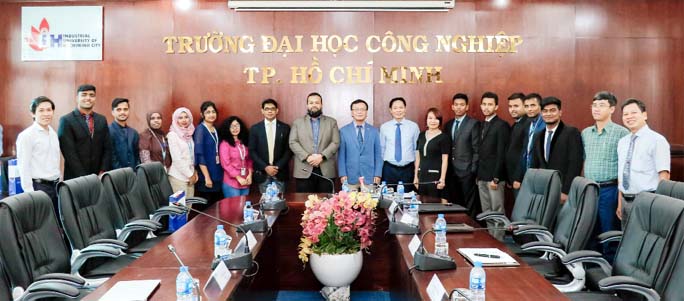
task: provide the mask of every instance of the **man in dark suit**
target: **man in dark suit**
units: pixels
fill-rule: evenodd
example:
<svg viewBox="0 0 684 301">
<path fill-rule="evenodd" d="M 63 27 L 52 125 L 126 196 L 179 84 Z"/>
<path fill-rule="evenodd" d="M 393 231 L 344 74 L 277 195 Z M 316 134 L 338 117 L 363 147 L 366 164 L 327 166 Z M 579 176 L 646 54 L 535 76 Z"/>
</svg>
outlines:
<svg viewBox="0 0 684 301">
<path fill-rule="evenodd" d="M 477 174 L 477 183 L 482 211 L 504 212 L 504 187 L 506 183 L 505 156 L 510 133 L 508 124 L 496 115 L 498 108 L 498 95 L 492 92 L 486 92 L 482 95 L 481 102 L 481 110 L 486 119 L 481 124 L 481 137 L 479 149 L 479 164 Z M 499 230 L 489 230 L 490 234 L 499 240 L 503 240 L 503 236 L 504 232 Z M 497 227 L 497 223 L 488 221 L 486 225 L 490 228 Z"/>
<path fill-rule="evenodd" d="M 562 113 L 561 100 L 551 96 L 543 99 L 541 103 L 542 112 L 541 113 L 546 125 L 545 130 L 535 135 L 532 163 L 532 168 L 552 169 L 560 172 L 562 184 L 561 204 L 565 202 L 567 199 L 571 184 L 574 178 L 580 175 L 583 165 L 583 150 L 581 134 L 577 128 L 570 126 L 564 124 L 561 120 Z"/>
<path fill-rule="evenodd" d="M 447 180 L 449 188 L 449 197 L 452 202 L 456 202 L 463 205 L 468 209 L 468 213 L 473 216 L 481 212 L 479 201 L 475 200 L 475 178 L 478 166 L 478 149 L 480 142 L 480 122 L 466 115 L 469 109 L 468 100 L 468 96 L 462 93 L 457 93 L 452 99 L 452 109 L 455 114 L 455 118 L 446 123 L 444 130 L 450 135 L 452 142 L 450 157 L 450 176 Z"/>
<path fill-rule="evenodd" d="M 532 161 L 532 154 L 534 143 L 534 138 L 536 134 L 544 130 L 545 126 L 544 120 L 541 115 L 541 103 L 542 97 L 536 93 L 530 93 L 524 97 L 523 102 L 528 122 L 528 126 L 524 128 L 523 148 L 521 152 L 520 162 L 516 171 L 513 180 L 509 179 L 512 183 L 513 189 L 518 190 L 520 187 L 527 169 L 531 167 Z"/>
<path fill-rule="evenodd" d="M 514 121 L 511 127 L 509 143 L 506 152 L 506 164 L 507 186 L 512 188 L 512 184 L 516 177 L 516 173 L 521 164 L 521 158 L 524 147 L 525 146 L 524 141 L 527 134 L 526 130 L 529 130 L 529 120 L 525 112 L 523 100 L 526 96 L 522 93 L 513 93 L 508 98 L 508 110 L 510 115 Z M 513 194 L 516 198 L 519 190 L 519 189 L 513 189 Z"/>
<path fill-rule="evenodd" d="M 90 174 L 100 174 L 110 169 L 112 149 L 106 117 L 93 111 L 96 99 L 96 88 L 90 84 L 80 85 L 77 91 L 77 108 L 60 118 L 58 133 L 61 149 L 64 159 L 64 180 L 70 179 Z"/>
<path fill-rule="evenodd" d="M 268 185 L 273 182 L 277 185 L 280 191 L 284 192 L 286 187 L 286 182 L 289 177 L 289 161 L 292 155 L 289 146 L 289 138 L 290 126 L 276 119 L 278 112 L 278 105 L 276 101 L 272 99 L 265 99 L 261 105 L 261 109 L 264 120 L 252 126 L 250 130 L 249 145 L 249 154 L 253 161 L 254 173 L 254 180 L 259 186 L 260 193 L 264 193 Z"/>
</svg>

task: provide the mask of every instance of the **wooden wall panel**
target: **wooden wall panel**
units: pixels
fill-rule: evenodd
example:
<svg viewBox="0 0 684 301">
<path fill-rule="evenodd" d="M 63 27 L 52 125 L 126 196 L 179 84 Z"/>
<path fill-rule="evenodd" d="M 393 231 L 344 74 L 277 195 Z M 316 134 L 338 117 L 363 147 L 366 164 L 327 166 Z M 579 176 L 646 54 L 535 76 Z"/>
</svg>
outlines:
<svg viewBox="0 0 684 301">
<path fill-rule="evenodd" d="M 75 87 L 88 81 L 98 87 L 97 111 L 109 116 L 111 98 L 119 96 L 131 98 L 133 108 L 131 126 L 143 128 L 145 112 L 159 107 L 165 113 L 165 128 L 175 107 L 188 106 L 198 118 L 200 103 L 208 98 L 217 102 L 222 119 L 230 115 L 239 115 L 250 125 L 260 120 L 259 102 L 269 96 L 280 101 L 282 120 L 290 122 L 305 113 L 304 97 L 313 90 L 324 95 L 324 112 L 337 117 L 341 126 L 351 121 L 348 106 L 353 99 L 362 98 L 372 103 L 371 119 L 377 126 L 391 118 L 387 106 L 391 97 L 402 96 L 408 100 L 408 117 L 424 127 L 424 111 L 433 106 L 442 109 L 446 119 L 451 119 L 450 101 L 455 92 L 466 92 L 471 98 L 470 114 L 480 118 L 479 95 L 490 90 L 498 93 L 501 98 L 499 116 L 510 121 L 505 98 L 512 92 L 534 92 L 560 97 L 564 101 L 563 120 L 581 129 L 592 123 L 589 107 L 590 98 L 599 90 L 612 90 L 621 99 L 637 97 L 647 102 L 651 126 L 674 143 L 684 143 L 684 110 L 678 110 L 684 103 L 681 88 L 684 84 L 684 2 L 673 0 L 556 0 L 512 1 L 505 9 L 488 0 L 457 1 L 456 8 L 447 13 L 345 12 L 310 13 L 284 12 L 237 13 L 228 9 L 225 1 L 200 1 L 189 11 L 176 10 L 171 1 L 104 1 L 105 36 L 104 60 L 100 62 L 20 62 L 20 21 L 22 5 L 90 5 L 95 2 L 58 2 L 0 1 L 0 108 L 0 122 L 5 128 L 5 153 L 10 153 L 17 133 L 31 122 L 27 109 L 27 101 L 38 95 L 47 95 L 57 102 L 57 117 L 75 108 Z M 175 35 L 201 35 L 214 31 L 230 34 L 290 36 L 304 34 L 304 53 L 206 54 L 167 55 L 161 37 Z M 495 34 L 500 31 L 523 36 L 524 42 L 516 54 L 434 53 L 434 34 Z M 373 84 L 332 84 L 326 79 L 318 84 L 290 84 L 290 66 L 311 66 L 314 55 L 324 70 L 337 65 L 373 66 Z M 409 35 L 426 34 L 432 45 L 430 53 L 370 53 L 364 49 L 366 37 L 371 34 L 384 35 L 388 31 Z M 380 66 L 443 66 L 442 84 L 424 84 L 403 85 L 378 83 Z M 358 35 L 360 49 L 353 53 L 311 53 L 310 34 Z M 252 66 L 274 66 L 280 83 L 248 85 L 242 69 Z M 613 118 L 621 123 L 619 110 Z"/>
</svg>

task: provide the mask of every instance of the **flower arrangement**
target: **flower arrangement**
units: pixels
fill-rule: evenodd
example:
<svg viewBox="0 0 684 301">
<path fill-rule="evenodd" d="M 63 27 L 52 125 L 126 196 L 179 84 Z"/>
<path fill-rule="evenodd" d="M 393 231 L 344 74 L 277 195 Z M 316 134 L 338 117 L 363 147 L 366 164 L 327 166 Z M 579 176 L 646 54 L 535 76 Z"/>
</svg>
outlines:
<svg viewBox="0 0 684 301">
<path fill-rule="evenodd" d="M 374 210 L 377 205 L 377 199 L 373 199 L 369 193 L 361 192 L 354 192 L 348 193 L 343 191 L 329 199 L 320 199 L 315 195 L 310 195 L 305 203 L 305 209 L 302 219 L 303 234 L 299 246 L 299 259 L 305 264 L 309 261 L 309 257 L 312 253 L 319 254 L 352 254 L 370 247 L 372 243 L 371 238 L 375 230 L 375 222 L 376 214 Z"/>
</svg>

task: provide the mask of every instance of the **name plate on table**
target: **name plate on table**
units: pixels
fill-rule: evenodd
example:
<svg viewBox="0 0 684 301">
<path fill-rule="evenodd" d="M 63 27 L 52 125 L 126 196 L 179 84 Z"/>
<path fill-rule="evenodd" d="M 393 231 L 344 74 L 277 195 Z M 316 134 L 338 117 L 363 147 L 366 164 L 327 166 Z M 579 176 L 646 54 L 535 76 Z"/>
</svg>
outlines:
<svg viewBox="0 0 684 301">
<path fill-rule="evenodd" d="M 207 281 L 203 290 L 211 289 L 215 287 L 222 292 L 226 285 L 232 276 L 229 270 L 223 261 L 220 261 L 217 267 L 212 273 Z"/>
<path fill-rule="evenodd" d="M 412 216 L 406 213 L 404 213 L 401 218 L 400 221 L 402 223 L 411 225 L 416 226 L 418 226 L 419 222 L 418 218 Z"/>
<path fill-rule="evenodd" d="M 426 289 L 426 291 L 431 301 L 441 301 L 447 299 L 448 295 L 442 283 L 437 274 L 434 274 Z"/>
<path fill-rule="evenodd" d="M 250 230 L 242 237 L 235 248 L 233 252 L 236 253 L 242 252 L 243 251 L 240 251 L 244 249 L 245 239 L 246 238 L 250 251 L 251 252 L 254 248 L 257 242 L 255 237 L 251 230 Z"/>
<path fill-rule="evenodd" d="M 414 235 L 408 246 L 411 256 L 415 256 L 413 255 L 417 252 L 421 242 L 419 237 L 416 235 Z"/>
</svg>

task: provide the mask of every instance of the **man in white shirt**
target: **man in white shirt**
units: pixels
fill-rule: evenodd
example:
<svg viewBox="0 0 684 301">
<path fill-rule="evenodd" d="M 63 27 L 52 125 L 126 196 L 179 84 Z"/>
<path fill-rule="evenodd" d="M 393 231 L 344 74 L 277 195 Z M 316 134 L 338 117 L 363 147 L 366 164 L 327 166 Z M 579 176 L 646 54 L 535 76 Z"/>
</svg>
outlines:
<svg viewBox="0 0 684 301">
<path fill-rule="evenodd" d="M 647 122 L 646 106 L 641 100 L 631 98 L 626 100 L 622 107 L 623 114 L 622 116 L 623 122 L 631 134 L 621 138 L 618 143 L 618 187 L 620 195 L 616 214 L 622 223 L 622 228 L 624 232 L 635 197 L 639 192 L 654 192 L 660 180 L 669 180 L 671 167 L 670 146 L 666 138 L 649 128 Z"/>
<path fill-rule="evenodd" d="M 27 128 L 19 134 L 16 143 L 17 159 L 21 182 L 22 189 L 26 192 L 35 191 L 44 191 L 51 197 L 56 214 L 58 211 L 56 188 L 61 173 L 60 168 L 60 150 L 58 137 L 56 132 L 50 125 L 52 121 L 54 113 L 54 103 L 48 98 L 44 96 L 40 96 L 32 100 L 30 108 L 34 121 L 32 125 Z"/>
</svg>

